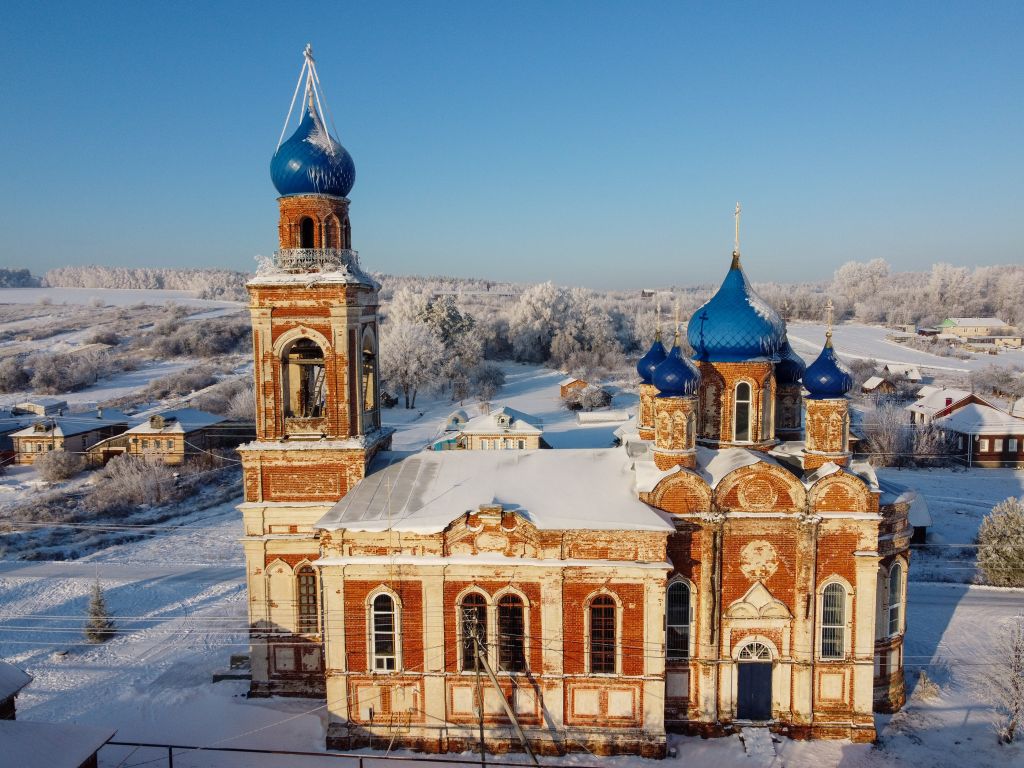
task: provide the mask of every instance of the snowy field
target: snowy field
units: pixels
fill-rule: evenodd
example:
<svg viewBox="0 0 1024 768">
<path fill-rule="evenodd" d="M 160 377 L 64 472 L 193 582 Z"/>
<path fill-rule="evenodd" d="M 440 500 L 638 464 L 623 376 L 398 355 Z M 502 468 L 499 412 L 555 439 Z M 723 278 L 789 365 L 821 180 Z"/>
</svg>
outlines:
<svg viewBox="0 0 1024 768">
<path fill-rule="evenodd" d="M 234 311 L 245 306 L 240 302 L 200 299 L 196 298 L 192 292 L 177 290 L 143 289 L 66 288 L 0 288 L 0 304 L 33 304 L 45 302 L 60 304 L 91 306 L 100 302 L 107 306 L 131 306 L 139 304 L 151 304 L 160 305 L 170 302 L 185 306 L 214 310 L 221 309 Z"/>
<path fill-rule="evenodd" d="M 834 326 L 833 343 L 840 356 L 847 359 L 873 359 L 880 363 L 910 364 L 931 369 L 930 373 L 965 373 L 992 365 L 1008 366 L 1017 365 L 1024 367 L 1024 350 L 1005 350 L 996 355 L 972 353 L 969 359 L 943 357 L 920 351 L 886 339 L 892 330 L 884 327 L 850 323 Z M 788 324 L 788 337 L 795 350 L 808 362 L 812 361 L 822 349 L 826 329 L 824 325 L 792 322 Z"/>
</svg>

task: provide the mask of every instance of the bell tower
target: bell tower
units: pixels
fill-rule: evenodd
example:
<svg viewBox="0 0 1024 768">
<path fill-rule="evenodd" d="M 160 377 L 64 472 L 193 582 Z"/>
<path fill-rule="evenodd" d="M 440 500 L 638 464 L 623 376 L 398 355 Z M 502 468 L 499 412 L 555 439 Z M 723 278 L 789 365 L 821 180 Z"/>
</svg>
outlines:
<svg viewBox="0 0 1024 768">
<path fill-rule="evenodd" d="M 315 569 L 311 566 L 320 556 L 316 522 L 364 477 L 375 453 L 390 446 L 391 431 L 381 428 L 378 389 L 378 285 L 360 266 L 358 255 L 351 247 L 348 195 L 355 181 L 354 161 L 327 125 L 330 117 L 309 45 L 282 137 L 287 130 L 303 83 L 298 124 L 290 138 L 280 141 L 271 162 L 271 178 L 279 194 L 278 249 L 272 258 L 262 260 L 255 276 L 247 285 L 253 336 L 257 440 L 239 448 L 244 476 L 243 512 L 252 646 L 252 694 L 323 695 L 324 684 Z"/>
</svg>

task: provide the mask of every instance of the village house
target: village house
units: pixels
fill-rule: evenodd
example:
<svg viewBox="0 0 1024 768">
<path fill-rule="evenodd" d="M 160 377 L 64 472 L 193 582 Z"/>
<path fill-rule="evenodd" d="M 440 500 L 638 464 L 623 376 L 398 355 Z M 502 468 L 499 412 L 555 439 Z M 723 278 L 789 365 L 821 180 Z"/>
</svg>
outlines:
<svg viewBox="0 0 1024 768">
<path fill-rule="evenodd" d="M 469 450 L 518 450 L 539 448 L 543 430 L 536 418 L 511 408 L 503 406 L 468 420 L 459 430 L 461 446 Z"/>
<path fill-rule="evenodd" d="M 941 333 L 948 334 L 964 339 L 996 336 L 1012 332 L 1012 327 L 997 317 L 951 317 L 943 321 L 940 325 Z"/>
<path fill-rule="evenodd" d="M 568 377 L 559 382 L 559 396 L 564 399 L 573 391 L 586 389 L 590 385 L 586 380 L 574 377 Z"/>
<path fill-rule="evenodd" d="M 955 435 L 957 452 L 968 466 L 1024 468 L 1024 419 L 981 402 L 972 401 L 936 417 L 932 423 Z"/>
<path fill-rule="evenodd" d="M 972 403 L 998 410 L 996 405 L 976 393 L 956 388 L 922 388 L 921 392 L 928 389 L 927 393 L 905 407 L 910 414 L 912 424 L 921 426 L 929 424 L 936 419 L 949 414 Z"/>
<path fill-rule="evenodd" d="M 116 409 L 99 409 L 83 413 L 71 413 L 60 416 L 47 416 L 35 421 L 32 425 L 10 434 L 16 455 L 15 461 L 19 464 L 32 464 L 40 456 L 50 451 L 61 450 L 85 455 L 90 448 L 98 442 L 126 430 L 130 421 L 128 416 Z"/>
<path fill-rule="evenodd" d="M 279 250 L 248 284 L 255 353 L 257 440 L 241 447 L 245 496 L 242 504 L 251 646 L 251 695 L 311 695 L 326 700 L 328 748 L 343 749 L 380 745 L 435 752 L 464 751 L 483 741 L 491 752 L 528 747 L 551 754 L 584 749 L 596 754 L 666 755 L 668 731 L 717 736 L 756 726 L 795 738 L 875 739 L 874 711 L 892 712 L 904 705 L 903 654 L 912 490 L 879 483 L 871 468 L 851 459 L 848 394 L 854 383 L 826 335 L 821 353 L 809 367 L 790 351 L 782 318 L 754 292 L 741 266 L 738 238 L 722 287 L 695 313 L 686 330 L 694 359 L 683 356 L 678 328 L 670 351 L 657 339 L 638 364 L 640 403 L 635 426 L 614 449 L 393 452 L 380 420 L 376 372 L 379 287 L 352 252 L 348 195 L 354 183 L 354 163 L 319 117 L 314 61 L 307 48 L 300 124 L 272 158 L 271 175 L 279 194 Z"/>
<path fill-rule="evenodd" d="M 89 458 L 92 463 L 105 464 L 113 456 L 125 453 L 153 460 L 159 460 L 168 465 L 180 465 L 189 459 L 221 449 L 233 447 L 255 435 L 251 425 L 232 424 L 227 417 L 192 408 L 180 408 L 161 412 L 151 416 L 120 434 L 98 443 L 89 450 Z"/>
<path fill-rule="evenodd" d="M 0 466 L 5 466 L 14 462 L 16 458 L 16 451 L 12 435 L 30 426 L 35 420 L 35 416 L 21 415 L 16 415 L 9 411 L 0 411 Z"/>
<path fill-rule="evenodd" d="M 909 365 L 890 364 L 885 365 L 882 371 L 885 377 L 891 381 L 895 379 L 902 379 L 914 383 L 919 383 L 923 381 L 923 377 L 917 366 Z"/>
<path fill-rule="evenodd" d="M 19 668 L 7 662 L 0 660 L 0 720 L 14 720 L 16 716 L 16 704 L 15 700 L 20 691 L 32 681 L 32 677 Z"/>
<path fill-rule="evenodd" d="M 33 414 L 39 416 L 46 416 L 61 415 L 68 410 L 68 406 L 67 401 L 56 397 L 44 396 L 38 396 L 15 404 L 11 410 L 14 415 L 20 415 Z"/>
<path fill-rule="evenodd" d="M 888 396 L 896 394 L 897 388 L 895 384 L 890 380 L 880 376 L 873 376 L 865 380 L 861 388 L 862 393 Z"/>
</svg>

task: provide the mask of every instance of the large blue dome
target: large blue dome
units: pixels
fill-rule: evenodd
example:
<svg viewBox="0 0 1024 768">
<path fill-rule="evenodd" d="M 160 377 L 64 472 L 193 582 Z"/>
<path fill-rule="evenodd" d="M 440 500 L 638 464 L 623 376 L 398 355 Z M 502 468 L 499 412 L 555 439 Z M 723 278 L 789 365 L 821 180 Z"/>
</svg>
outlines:
<svg viewBox="0 0 1024 768">
<path fill-rule="evenodd" d="M 651 384 L 654 371 L 660 363 L 666 359 L 666 353 L 659 333 L 648 352 L 638 361 L 636 369 L 644 384 Z"/>
<path fill-rule="evenodd" d="M 775 365 L 775 376 L 777 384 L 794 384 L 800 382 L 805 373 L 806 365 L 800 356 L 796 354 L 790 345 L 788 339 L 784 337 L 782 346 L 779 352 L 780 361 Z"/>
<path fill-rule="evenodd" d="M 665 359 L 656 368 L 653 373 L 652 382 L 659 391 L 659 397 L 674 397 L 691 396 L 697 393 L 700 382 L 700 374 L 697 368 L 687 359 L 682 354 L 677 341 Z"/>
<path fill-rule="evenodd" d="M 845 396 L 853 387 L 853 378 L 849 369 L 840 361 L 833 348 L 830 337 L 824 347 L 818 358 L 807 367 L 803 380 L 809 399 L 837 399 Z"/>
<path fill-rule="evenodd" d="M 309 194 L 319 194 L 346 197 L 354 185 L 355 177 L 354 162 L 345 148 L 331 137 L 312 103 L 306 105 L 302 120 L 293 135 L 279 147 L 272 158 L 270 167 L 272 181 L 281 196 Z"/>
<path fill-rule="evenodd" d="M 697 360 L 716 362 L 740 362 L 758 359 L 776 359 L 782 346 L 785 335 L 785 324 L 775 310 L 754 291 L 740 265 L 738 254 L 734 254 L 732 265 L 717 293 L 694 313 L 689 322 L 687 330 L 688 339 Z"/>
</svg>

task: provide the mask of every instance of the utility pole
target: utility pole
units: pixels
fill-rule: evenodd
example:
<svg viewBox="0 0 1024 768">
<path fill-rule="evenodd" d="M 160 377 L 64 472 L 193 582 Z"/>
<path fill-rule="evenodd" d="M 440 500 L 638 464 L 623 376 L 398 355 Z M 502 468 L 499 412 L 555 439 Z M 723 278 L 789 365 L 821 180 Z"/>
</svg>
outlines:
<svg viewBox="0 0 1024 768">
<path fill-rule="evenodd" d="M 472 639 L 474 650 L 474 665 L 476 688 L 479 736 L 480 764 L 482 768 L 486 768 L 486 753 L 484 733 L 484 700 L 481 679 L 481 667 L 480 663 L 482 642 L 481 642 L 477 611 L 474 609 L 470 617 L 464 617 L 464 632 L 467 632 Z"/>
<path fill-rule="evenodd" d="M 488 661 L 483 645 L 478 643 L 477 652 L 478 685 L 479 683 L 479 667 L 483 666 L 490 680 L 497 692 L 506 714 L 512 723 L 516 732 L 533 764 L 539 766 L 540 764 L 512 707 L 507 700 L 496 676 Z"/>
</svg>

